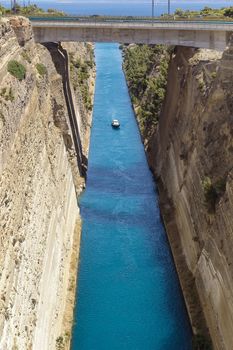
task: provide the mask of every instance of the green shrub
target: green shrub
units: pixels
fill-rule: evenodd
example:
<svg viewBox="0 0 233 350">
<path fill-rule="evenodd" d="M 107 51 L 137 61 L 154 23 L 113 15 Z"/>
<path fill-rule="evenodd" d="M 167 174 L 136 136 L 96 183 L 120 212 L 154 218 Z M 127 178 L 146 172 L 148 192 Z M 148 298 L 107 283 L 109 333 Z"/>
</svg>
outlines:
<svg viewBox="0 0 233 350">
<path fill-rule="evenodd" d="M 8 93 L 8 94 L 6 98 L 6 99 L 11 101 L 12 103 L 14 100 L 14 96 L 11 86 Z"/>
<path fill-rule="evenodd" d="M 91 57 L 90 61 L 82 62 L 79 58 L 75 59 L 73 55 L 70 55 L 70 64 L 71 78 L 73 85 L 73 87 L 75 91 L 80 90 L 83 102 L 86 109 L 86 110 L 91 111 L 93 107 L 92 105 L 91 98 L 89 93 L 88 80 L 90 76 L 90 69 L 94 67 L 94 59 Z"/>
<path fill-rule="evenodd" d="M 214 79 L 216 78 L 217 74 L 216 72 L 212 72 L 211 74 L 211 78 Z"/>
<path fill-rule="evenodd" d="M 9 101 L 13 102 L 14 98 L 14 96 L 11 86 L 7 92 L 7 88 L 5 87 L 3 88 L 2 88 L 0 92 L 0 96 L 6 100 L 7 101 L 11 100 Z"/>
<path fill-rule="evenodd" d="M 202 335 L 198 334 L 196 335 L 194 335 L 192 341 L 192 350 L 213 350 L 212 345 L 209 339 Z"/>
<path fill-rule="evenodd" d="M 92 60 L 87 61 L 86 64 L 87 64 L 89 68 L 93 69 L 94 65 L 95 65 L 94 60 L 90 59 Z"/>
<path fill-rule="evenodd" d="M 6 91 L 7 93 L 7 88 L 5 87 L 1 89 L 0 95 L 1 97 L 5 97 Z"/>
<path fill-rule="evenodd" d="M 32 62 L 30 57 L 28 53 L 25 51 L 24 50 L 21 54 L 22 58 L 28 62 L 29 63 L 31 63 Z"/>
<path fill-rule="evenodd" d="M 204 193 L 205 200 L 205 204 L 209 212 L 211 213 L 215 212 L 215 207 L 217 202 L 224 194 L 226 190 L 226 184 L 227 176 L 220 178 L 213 183 L 209 177 L 205 177 L 203 181 L 202 180 L 202 185 Z"/>
<path fill-rule="evenodd" d="M 2 111 L 0 109 L 0 119 L 2 122 L 4 126 L 6 121 L 5 118 L 5 117 Z"/>
<path fill-rule="evenodd" d="M 224 11 L 224 16 L 231 17 L 233 18 L 233 6 L 232 6 L 228 8 Z"/>
<path fill-rule="evenodd" d="M 205 200 L 205 204 L 209 212 L 212 213 L 215 211 L 215 207 L 217 198 L 217 193 L 215 188 L 212 183 L 211 179 L 209 177 L 205 177 L 203 181 L 202 180 L 202 185 L 204 193 Z"/>
<path fill-rule="evenodd" d="M 199 88 L 202 93 L 206 92 L 205 91 L 205 84 L 203 80 L 200 80 L 199 83 Z"/>
<path fill-rule="evenodd" d="M 42 63 L 38 63 L 37 65 L 36 63 L 36 68 L 38 72 L 41 76 L 43 76 L 47 74 L 47 69 Z"/>
<path fill-rule="evenodd" d="M 71 63 L 72 63 L 75 68 L 79 69 L 82 65 L 81 61 L 78 57 L 76 61 L 73 59 Z"/>
<path fill-rule="evenodd" d="M 64 344 L 65 346 L 64 341 L 64 340 L 62 336 L 59 336 L 56 340 L 56 349 L 59 350 L 63 350 L 64 348 Z"/>
<path fill-rule="evenodd" d="M 91 111 L 93 107 L 91 97 L 90 98 L 89 86 L 90 80 L 89 82 L 90 74 L 91 70 L 95 67 L 95 60 L 93 47 L 90 43 L 86 43 L 86 49 L 87 49 L 85 62 L 82 60 L 73 53 L 69 53 L 70 63 L 70 75 L 73 87 L 75 92 L 79 92 L 81 96 L 86 111 Z"/>
<path fill-rule="evenodd" d="M 216 191 L 219 196 L 223 195 L 225 193 L 226 189 L 226 178 L 224 177 L 222 178 L 220 178 L 216 181 L 215 186 Z"/>
<path fill-rule="evenodd" d="M 185 10 L 184 12 L 181 8 L 177 8 L 174 14 L 174 15 L 178 16 L 182 16 L 181 17 L 185 15 Z"/>
<path fill-rule="evenodd" d="M 64 335 L 65 336 L 59 336 L 56 340 L 56 349 L 59 350 L 63 350 L 68 347 L 66 346 L 68 343 L 70 339 L 70 333 L 66 331 Z"/>
<path fill-rule="evenodd" d="M 8 64 L 7 69 L 9 73 L 20 81 L 21 81 L 25 78 L 26 72 L 26 68 L 20 63 L 15 60 L 10 60 Z"/>
</svg>

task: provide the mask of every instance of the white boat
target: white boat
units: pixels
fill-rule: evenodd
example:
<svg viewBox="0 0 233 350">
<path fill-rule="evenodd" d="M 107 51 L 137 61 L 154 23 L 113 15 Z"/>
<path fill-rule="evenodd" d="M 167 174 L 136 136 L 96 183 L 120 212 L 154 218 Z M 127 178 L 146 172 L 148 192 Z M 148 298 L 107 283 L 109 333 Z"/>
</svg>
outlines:
<svg viewBox="0 0 233 350">
<path fill-rule="evenodd" d="M 119 120 L 115 119 L 111 121 L 113 122 L 111 124 L 113 128 L 119 128 L 120 127 L 120 123 Z"/>
</svg>

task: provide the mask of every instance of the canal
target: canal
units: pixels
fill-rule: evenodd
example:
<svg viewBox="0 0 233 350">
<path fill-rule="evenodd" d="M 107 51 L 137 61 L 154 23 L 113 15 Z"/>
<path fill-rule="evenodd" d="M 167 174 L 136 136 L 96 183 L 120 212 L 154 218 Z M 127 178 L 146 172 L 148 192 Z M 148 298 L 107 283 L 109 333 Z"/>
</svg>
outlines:
<svg viewBox="0 0 233 350">
<path fill-rule="evenodd" d="M 161 221 L 156 190 L 148 165 L 131 105 L 123 72 L 121 52 L 116 44 L 102 44 L 96 44 L 95 50 L 97 73 L 92 131 L 86 189 L 80 201 L 82 218 L 83 222 L 75 317 L 72 339 L 72 350 L 191 350 L 191 330 L 174 264 L 165 232 Z M 121 129 L 113 129 L 110 124 L 113 118 L 121 120 Z"/>
</svg>

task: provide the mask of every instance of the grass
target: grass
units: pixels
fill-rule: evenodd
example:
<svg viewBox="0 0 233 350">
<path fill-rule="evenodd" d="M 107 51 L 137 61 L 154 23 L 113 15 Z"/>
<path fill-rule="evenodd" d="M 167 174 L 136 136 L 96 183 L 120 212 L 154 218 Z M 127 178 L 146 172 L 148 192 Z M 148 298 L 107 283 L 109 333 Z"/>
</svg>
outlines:
<svg viewBox="0 0 233 350">
<path fill-rule="evenodd" d="M 8 62 L 7 69 L 9 73 L 20 81 L 23 81 L 21 80 L 25 79 L 26 73 L 26 68 L 22 64 L 15 60 L 12 60 Z"/>
</svg>

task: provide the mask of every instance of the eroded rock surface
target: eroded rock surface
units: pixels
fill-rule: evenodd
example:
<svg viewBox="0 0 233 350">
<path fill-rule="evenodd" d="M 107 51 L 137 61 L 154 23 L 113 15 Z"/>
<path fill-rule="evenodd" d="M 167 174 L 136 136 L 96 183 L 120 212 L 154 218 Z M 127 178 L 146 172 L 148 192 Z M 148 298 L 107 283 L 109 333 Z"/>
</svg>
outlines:
<svg viewBox="0 0 233 350">
<path fill-rule="evenodd" d="M 232 335 L 233 323 L 233 175 L 233 59 L 232 42 L 223 54 L 214 51 L 204 50 L 196 50 L 189 48 L 176 48 L 171 60 L 169 70 L 167 92 L 165 101 L 157 132 L 151 140 L 147 151 L 150 164 L 158 179 L 162 204 L 162 210 L 167 230 L 176 260 L 192 323 L 195 330 L 200 331 L 202 319 L 201 315 L 196 313 L 198 304 L 192 303 L 196 298 L 200 300 L 201 306 L 215 349 L 232 350 L 233 339 Z"/>
<path fill-rule="evenodd" d="M 0 349 L 33 349 L 37 350 L 56 349 L 58 343 L 68 346 L 75 286 L 76 264 L 78 253 L 80 229 L 80 218 L 77 197 L 81 190 L 83 182 L 79 169 L 62 82 L 62 76 L 57 72 L 48 49 L 33 42 L 30 25 L 27 20 L 13 18 L 10 22 L 2 19 L 0 23 L 0 174 L 0 223 L 1 227 L 0 244 Z M 8 62 L 12 60 L 20 62 L 26 69 L 25 79 L 19 80 L 10 74 L 7 69 Z M 82 49 L 83 44 L 77 44 L 76 50 Z M 74 243 L 76 250 L 72 257 Z M 73 275 L 70 274 L 70 267 L 73 271 Z"/>
</svg>

